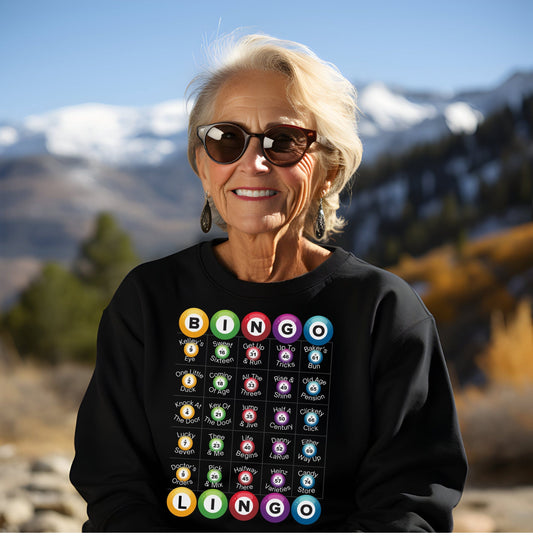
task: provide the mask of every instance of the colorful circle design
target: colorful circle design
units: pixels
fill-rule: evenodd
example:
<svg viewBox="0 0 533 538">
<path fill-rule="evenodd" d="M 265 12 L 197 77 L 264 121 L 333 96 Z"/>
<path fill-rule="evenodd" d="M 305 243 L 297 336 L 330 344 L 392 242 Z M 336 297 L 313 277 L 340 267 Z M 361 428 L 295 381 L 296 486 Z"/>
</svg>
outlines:
<svg viewBox="0 0 533 538">
<path fill-rule="evenodd" d="M 176 470 L 176 478 L 181 482 L 187 482 L 191 477 L 191 470 L 187 467 L 181 467 Z"/>
<path fill-rule="evenodd" d="M 193 441 L 191 437 L 187 436 L 181 436 L 178 440 L 178 447 L 183 451 L 188 451 L 192 449 L 193 445 Z"/>
<path fill-rule="evenodd" d="M 213 452 L 217 453 L 221 453 L 223 451 L 224 447 L 224 443 L 223 439 L 217 438 L 212 438 L 209 442 L 209 449 Z"/>
<path fill-rule="evenodd" d="M 208 489 L 201 494 L 198 500 L 198 509 L 203 516 L 209 519 L 218 519 L 228 510 L 228 501 L 225 494 L 218 490 L 212 489 Z"/>
<path fill-rule="evenodd" d="M 246 486 L 252 484 L 253 480 L 253 474 L 249 471 L 243 470 L 245 471 L 241 471 L 238 475 L 238 481 L 241 485 Z"/>
<path fill-rule="evenodd" d="M 308 362 L 314 365 L 320 364 L 323 360 L 323 353 L 319 350 L 311 350 L 308 354 Z"/>
<path fill-rule="evenodd" d="M 220 344 L 222 345 L 218 345 L 215 349 L 215 354 L 217 358 L 221 359 L 225 359 L 229 357 L 230 355 L 230 348 L 226 345 Z"/>
<path fill-rule="evenodd" d="M 272 453 L 276 455 L 281 455 L 279 456 L 286 454 L 287 450 L 287 444 L 282 441 L 278 441 L 272 444 Z"/>
<path fill-rule="evenodd" d="M 291 314 L 284 314 L 277 317 L 273 324 L 272 331 L 277 340 L 283 343 L 289 344 L 295 342 L 302 335 L 302 325 L 300 320 L 295 316 Z"/>
<path fill-rule="evenodd" d="M 281 363 L 287 364 L 291 363 L 293 360 L 293 353 L 290 349 L 286 348 L 283 349 L 278 352 L 278 358 Z"/>
<path fill-rule="evenodd" d="M 296 498 L 293 503 L 291 509 L 291 513 L 296 522 L 303 525 L 309 525 L 317 521 L 321 514 L 321 506 L 319 502 L 316 498 L 309 495 L 303 495 Z"/>
<path fill-rule="evenodd" d="M 245 440 L 240 443 L 240 451 L 244 454 L 248 455 L 254 453 L 255 449 L 255 443 L 251 440 Z"/>
<path fill-rule="evenodd" d="M 259 510 L 259 503 L 257 497 L 253 494 L 247 491 L 242 491 L 234 494 L 229 501 L 229 509 L 232 516 L 236 519 L 242 521 L 247 521 L 253 519 L 257 514 Z"/>
<path fill-rule="evenodd" d="M 184 345 L 184 352 L 187 357 L 195 357 L 199 352 L 199 345 L 193 342 L 191 342 Z"/>
<path fill-rule="evenodd" d="M 228 340 L 234 338 L 240 330 L 240 322 L 238 316 L 230 310 L 220 310 L 213 315 L 209 325 L 212 333 L 218 338 L 224 340 Z"/>
<path fill-rule="evenodd" d="M 271 493 L 266 495 L 261 502 L 260 509 L 262 515 L 265 520 L 271 523 L 280 523 L 288 517 L 290 510 L 290 504 L 285 496 L 278 493 Z"/>
<path fill-rule="evenodd" d="M 189 419 L 193 418 L 195 414 L 195 410 L 193 406 L 189 404 L 184 404 L 180 409 L 180 416 L 184 419 Z"/>
<path fill-rule="evenodd" d="M 254 409 L 248 408 L 243 411 L 242 416 L 243 421 L 249 424 L 256 422 L 257 418 L 257 413 Z"/>
<path fill-rule="evenodd" d="M 316 381 L 310 381 L 306 386 L 306 391 L 308 395 L 313 396 L 317 396 L 321 391 L 321 384 Z"/>
<path fill-rule="evenodd" d="M 244 382 L 244 388 L 248 393 L 252 393 L 256 392 L 259 388 L 259 381 L 252 377 L 248 377 Z"/>
<path fill-rule="evenodd" d="M 274 421 L 277 425 L 282 426 L 287 425 L 290 421 L 290 416 L 288 412 L 284 411 L 279 411 L 275 413 L 274 417 Z"/>
<path fill-rule="evenodd" d="M 179 327 L 182 333 L 191 338 L 199 338 L 206 332 L 209 326 L 209 318 L 203 310 L 196 308 L 189 308 L 182 313 L 179 319 Z"/>
<path fill-rule="evenodd" d="M 211 411 L 211 417 L 214 421 L 219 422 L 223 421 L 226 417 L 226 411 L 223 407 L 217 406 L 218 407 L 214 407 Z"/>
<path fill-rule="evenodd" d="M 243 318 L 241 326 L 242 333 L 246 339 L 252 342 L 258 342 L 267 338 L 271 330 L 271 323 L 268 317 L 264 314 L 260 312 L 253 312 L 248 314 Z"/>
<path fill-rule="evenodd" d="M 225 376 L 221 375 L 214 377 L 213 382 L 213 384 L 212 382 L 214 388 L 219 391 L 225 390 L 228 386 L 228 380 Z"/>
<path fill-rule="evenodd" d="M 319 422 L 319 417 L 317 413 L 313 412 L 307 412 L 304 416 L 304 422 L 307 426 L 312 427 L 317 426 Z"/>
<path fill-rule="evenodd" d="M 306 474 L 300 477 L 300 486 L 306 489 L 310 489 L 314 487 L 315 483 L 315 477 L 309 474 Z"/>
<path fill-rule="evenodd" d="M 305 457 L 310 458 L 315 457 L 318 451 L 317 446 L 313 443 L 306 443 L 302 448 L 302 453 Z"/>
<path fill-rule="evenodd" d="M 270 479 L 270 483 L 273 487 L 280 488 L 284 486 L 286 482 L 286 478 L 284 474 L 280 473 L 273 473 Z"/>
<path fill-rule="evenodd" d="M 190 489 L 183 487 L 179 487 L 172 490 L 167 497 L 167 507 L 172 514 L 178 517 L 185 517 L 191 514 L 196 509 L 197 501 L 195 494 Z"/>
<path fill-rule="evenodd" d="M 313 345 L 324 345 L 330 341 L 333 335 L 333 326 L 329 319 L 323 316 L 314 316 L 307 320 L 303 330 L 305 339 Z"/>
<path fill-rule="evenodd" d="M 248 348 L 246 351 L 246 358 L 251 361 L 256 361 L 260 359 L 261 355 L 261 350 L 255 346 Z"/>
<path fill-rule="evenodd" d="M 289 394 L 291 391 L 292 386 L 290 382 L 287 380 L 281 380 L 277 382 L 276 386 L 276 390 L 279 394 L 284 395 Z"/>
<path fill-rule="evenodd" d="M 182 385 L 186 388 L 193 388 L 195 387 L 197 383 L 197 379 L 195 375 L 194 374 L 186 373 L 182 378 Z"/>
<path fill-rule="evenodd" d="M 219 483 L 222 479 L 222 472 L 218 469 L 210 469 L 207 473 L 207 479 L 210 483 L 215 484 Z"/>
</svg>

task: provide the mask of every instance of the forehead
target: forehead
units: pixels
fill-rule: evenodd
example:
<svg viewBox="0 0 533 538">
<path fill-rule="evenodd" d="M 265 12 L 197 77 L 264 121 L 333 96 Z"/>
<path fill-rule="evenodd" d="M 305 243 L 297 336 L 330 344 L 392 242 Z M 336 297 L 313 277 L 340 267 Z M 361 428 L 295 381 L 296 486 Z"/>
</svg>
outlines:
<svg viewBox="0 0 533 538">
<path fill-rule="evenodd" d="M 279 72 L 259 71 L 243 71 L 231 77 L 219 89 L 214 105 L 214 116 L 213 121 L 240 121 L 244 123 L 259 121 L 259 123 L 286 122 L 301 124 L 305 119 L 307 115 L 294 109 L 287 96 L 288 78 Z"/>
</svg>

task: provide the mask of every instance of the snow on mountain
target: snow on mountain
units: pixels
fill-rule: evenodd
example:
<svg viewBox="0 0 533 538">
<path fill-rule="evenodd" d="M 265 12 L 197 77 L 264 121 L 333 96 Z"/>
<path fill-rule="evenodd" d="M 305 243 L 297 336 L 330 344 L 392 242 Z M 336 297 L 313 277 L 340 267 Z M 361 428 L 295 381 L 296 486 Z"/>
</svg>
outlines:
<svg viewBox="0 0 533 538">
<path fill-rule="evenodd" d="M 396 94 L 381 82 L 366 85 L 359 93 L 358 105 L 363 112 L 360 125 L 361 134 L 373 136 L 380 131 L 402 131 L 425 120 L 434 118 L 438 113 L 435 106 L 428 104 L 418 104 L 410 101 L 402 95 Z"/>
<path fill-rule="evenodd" d="M 65 156 L 80 156 L 115 166 L 147 165 L 156 166 L 185 152 L 187 119 L 186 105 L 184 100 L 172 100 L 151 107 L 139 108 L 113 106 L 102 104 L 85 104 L 63 108 L 43 114 L 28 117 L 19 124 L 0 123 L 0 156 L 20 156 L 46 154 Z M 453 95 L 413 92 L 398 88 L 389 87 L 380 82 L 358 86 L 360 115 L 360 131 L 364 146 L 364 161 L 369 162 L 384 152 L 401 152 L 418 143 L 431 142 L 449 133 L 472 133 L 485 116 L 506 105 L 516 106 L 524 95 L 533 93 L 533 71 L 513 75 L 495 89 L 458 93 Z"/>
<path fill-rule="evenodd" d="M 20 126 L 8 125 L 0 126 L 0 154 L 18 156 L 36 154 L 42 152 L 63 156 L 80 156 L 112 165 L 131 164 L 158 165 L 171 155 L 183 150 L 186 143 L 187 112 L 184 100 L 175 100 L 144 108 L 122 107 L 91 103 L 61 108 L 41 115 L 28 116 Z"/>
</svg>

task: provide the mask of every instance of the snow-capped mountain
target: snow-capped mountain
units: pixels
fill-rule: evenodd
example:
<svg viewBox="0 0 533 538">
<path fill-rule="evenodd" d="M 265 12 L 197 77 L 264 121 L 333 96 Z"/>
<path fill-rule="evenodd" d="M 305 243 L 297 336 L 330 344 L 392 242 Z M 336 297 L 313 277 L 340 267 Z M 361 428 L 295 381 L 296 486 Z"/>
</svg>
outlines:
<svg viewBox="0 0 533 538">
<path fill-rule="evenodd" d="M 62 108 L 40 115 L 29 116 L 19 124 L 0 121 L 0 156 L 8 157 L 46 154 L 82 157 L 108 165 L 119 166 L 144 165 L 155 166 L 185 153 L 187 120 L 186 103 L 182 100 L 175 100 L 144 108 L 119 107 L 102 104 L 86 104 Z M 515 106 L 524 96 L 533 92 L 533 72 L 514 74 L 497 88 L 447 95 L 436 93 L 423 94 L 387 86 L 379 82 L 359 85 L 360 131 L 365 150 L 364 159 L 368 162 L 384 152 L 401 152 L 414 144 L 436 140 L 448 133 L 473 132 L 481 120 L 492 112 L 506 105 Z"/>
<path fill-rule="evenodd" d="M 0 125 L 0 156 L 23 156 L 47 153 L 60 156 L 83 157 L 109 165 L 158 165 L 171 155 L 184 152 L 186 145 L 187 112 L 185 100 L 172 100 L 151 107 L 141 108 L 125 107 L 91 103 L 61 108 L 41 115 L 35 115 L 25 118 L 20 125 L 4 123 Z"/>
<path fill-rule="evenodd" d="M 494 89 L 461 92 L 451 95 L 435 93 L 418 93 L 397 88 L 389 87 L 379 82 L 361 86 L 358 90 L 360 114 L 360 134 L 364 144 L 364 160 L 368 163 L 384 152 L 399 153 L 416 144 L 431 142 L 437 140 L 446 134 L 473 133 L 486 116 L 506 106 L 513 108 L 520 105 L 523 97 L 533 93 L 533 71 L 515 74 Z"/>
<path fill-rule="evenodd" d="M 89 234 L 96 212 L 111 211 L 132 236 L 142 257 L 149 258 L 168 253 L 197 241 L 201 234 L 198 221 L 203 201 L 202 186 L 188 164 L 186 155 L 187 117 L 185 101 L 175 100 L 144 108 L 137 108 L 90 104 L 62 108 L 45 114 L 27 117 L 19 123 L 0 121 L 0 308 L 6 305 L 37 271 L 42 260 L 55 259 L 67 263 L 74 257 L 81 240 Z M 364 147 L 363 165 L 370 163 L 382 153 L 400 153 L 415 144 L 435 141 L 450 133 L 473 133 L 483 118 L 505 106 L 518 107 L 524 96 L 533 94 L 533 72 L 516 74 L 494 89 L 448 95 L 408 91 L 378 83 L 358 85 L 360 113 L 359 125 Z M 355 226 L 349 241 L 356 252 L 362 252 L 379 237 L 379 213 L 391 218 L 393 213 L 402 211 L 416 181 L 403 177 L 394 177 L 357 194 L 345 215 Z M 498 161 L 485 163 L 477 176 L 471 172 L 468 157 L 463 157 L 445 165 L 457 172 L 454 176 L 457 189 L 477 192 L 481 180 L 490 181 L 491 171 L 498 170 Z M 419 204 L 420 216 L 425 217 L 441 204 L 440 179 L 428 172 L 420 181 L 427 198 Z M 463 198 L 476 202 L 468 193 Z M 443 182 L 448 186 L 449 176 Z"/>
</svg>

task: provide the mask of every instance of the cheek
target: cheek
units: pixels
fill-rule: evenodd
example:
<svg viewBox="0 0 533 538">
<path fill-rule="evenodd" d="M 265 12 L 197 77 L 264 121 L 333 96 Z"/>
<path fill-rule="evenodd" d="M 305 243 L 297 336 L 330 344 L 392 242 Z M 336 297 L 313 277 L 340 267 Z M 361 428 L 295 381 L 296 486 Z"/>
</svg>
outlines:
<svg viewBox="0 0 533 538">
<path fill-rule="evenodd" d="M 313 178 L 316 173 L 316 161 L 311 155 L 305 155 L 303 159 L 298 164 L 295 169 L 297 173 L 297 177 L 295 181 L 298 185 L 300 192 L 304 197 L 308 197 L 312 191 Z"/>
</svg>

